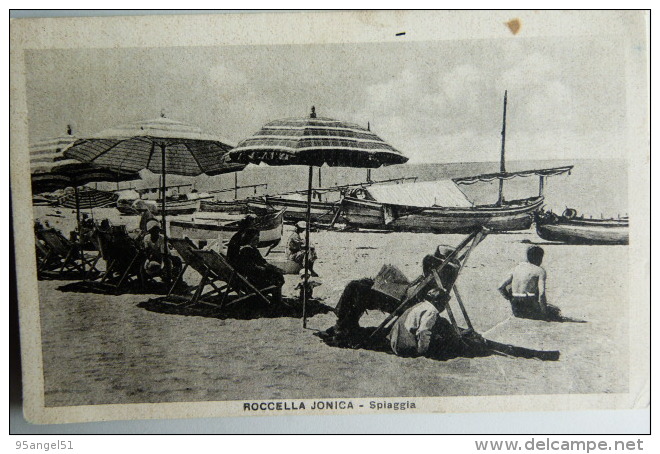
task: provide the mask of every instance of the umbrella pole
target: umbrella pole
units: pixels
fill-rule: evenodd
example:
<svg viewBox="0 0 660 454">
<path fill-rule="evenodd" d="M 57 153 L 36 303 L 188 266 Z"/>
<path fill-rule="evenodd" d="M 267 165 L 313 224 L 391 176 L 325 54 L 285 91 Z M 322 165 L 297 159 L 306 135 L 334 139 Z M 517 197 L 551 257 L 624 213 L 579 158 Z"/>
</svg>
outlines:
<svg viewBox="0 0 660 454">
<path fill-rule="evenodd" d="M 80 250 L 80 258 L 81 260 L 83 280 L 86 280 L 86 275 L 84 255 L 83 247 L 82 234 L 81 222 L 80 211 L 80 202 L 79 197 L 78 186 L 74 186 L 75 201 L 76 207 L 76 216 L 78 232 L 77 239 L 79 244 Z"/>
<path fill-rule="evenodd" d="M 163 266 L 164 264 L 164 277 L 167 283 L 169 284 L 171 267 L 170 264 L 167 238 L 166 219 L 166 162 L 165 160 L 166 144 L 160 144 L 162 159 L 161 185 L 162 193 L 161 205 L 162 217 L 162 225 L 164 249 Z"/>
<path fill-rule="evenodd" d="M 303 299 L 303 328 L 306 328 L 306 305 L 308 297 L 309 265 L 310 230 L 311 216 L 311 202 L 312 192 L 313 172 L 313 168 L 311 165 L 309 168 L 308 189 L 306 223 L 306 239 L 304 263 Z"/>
</svg>

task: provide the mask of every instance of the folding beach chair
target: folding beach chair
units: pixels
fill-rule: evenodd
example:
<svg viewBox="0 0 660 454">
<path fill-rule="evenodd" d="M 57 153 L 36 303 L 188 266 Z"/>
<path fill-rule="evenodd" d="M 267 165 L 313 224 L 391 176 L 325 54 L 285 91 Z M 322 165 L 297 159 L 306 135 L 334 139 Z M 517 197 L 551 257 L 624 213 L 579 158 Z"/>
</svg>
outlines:
<svg viewBox="0 0 660 454">
<path fill-rule="evenodd" d="M 212 250 L 205 250 L 197 249 L 188 239 L 170 239 L 172 245 L 179 254 L 185 263 L 184 269 L 189 266 L 196 270 L 202 277 L 189 300 L 184 301 L 183 305 L 192 306 L 199 303 L 220 308 L 224 307 L 230 293 L 234 293 L 236 297 L 227 304 L 234 304 L 252 298 L 258 298 L 270 305 L 270 301 L 264 294 L 274 290 L 277 286 L 270 286 L 258 289 L 229 264 L 225 256 Z M 219 303 L 209 298 L 212 296 L 222 294 Z M 207 286 L 212 286 L 212 290 L 206 293 L 202 293 Z M 182 277 L 183 269 L 176 281 Z M 173 293 L 173 286 L 168 296 Z"/>
<path fill-rule="evenodd" d="M 209 279 L 204 277 L 208 272 L 205 264 L 201 257 L 195 253 L 200 250 L 189 238 L 169 238 L 168 241 L 181 258 L 184 264 L 179 274 L 175 279 L 164 301 L 172 303 L 187 305 L 191 303 L 204 301 L 214 295 L 218 294 L 227 289 L 227 285 L 217 286 L 215 282 Z M 177 287 L 185 272 L 189 267 L 195 270 L 201 277 L 199 283 L 187 291 L 193 290 L 193 294 L 188 297 L 174 294 Z M 203 292 L 203 288 L 209 284 L 214 290 L 198 295 L 197 291 Z M 197 300 L 193 301 L 194 296 L 197 295 Z"/>
<path fill-rule="evenodd" d="M 94 241 L 100 251 L 100 255 L 106 261 L 106 269 L 100 280 L 100 284 L 107 284 L 112 290 L 118 290 L 124 285 L 137 281 L 144 285 L 144 278 L 141 268 L 146 258 L 144 254 L 138 246 L 136 241 L 129 236 L 124 226 L 112 226 L 110 231 L 97 230 Z"/>
<path fill-rule="evenodd" d="M 203 262 L 206 268 L 205 279 L 211 281 L 220 281 L 226 283 L 226 289 L 219 305 L 221 307 L 223 306 L 229 293 L 233 293 L 237 296 L 230 303 L 232 304 L 251 298 L 258 298 L 269 304 L 272 302 L 264 295 L 274 290 L 278 287 L 274 285 L 264 287 L 259 289 L 255 286 L 245 277 L 236 271 L 234 267 L 230 265 L 225 256 L 212 250 L 200 250 L 194 252 Z M 202 290 L 198 288 L 196 294 L 200 294 Z"/>
<path fill-rule="evenodd" d="M 71 241 L 65 237 L 58 231 L 54 229 L 46 229 L 37 232 L 37 240 L 41 240 L 44 243 L 37 242 L 40 249 L 45 252 L 38 266 L 38 272 L 42 272 L 48 266 L 55 264 L 56 272 L 60 275 L 66 271 L 72 271 L 79 272 L 83 276 L 96 270 L 96 265 L 99 257 L 88 254 L 76 243 Z"/>
<path fill-rule="evenodd" d="M 488 229 L 483 228 L 474 231 L 457 246 L 454 251 L 432 268 L 428 276 L 420 276 L 410 284 L 400 305 L 385 319 L 371 335 L 370 338 L 374 338 L 387 327 L 391 326 L 402 313 L 423 298 L 431 288 L 437 288 L 448 294 L 453 291 L 461 311 L 469 332 L 473 332 L 473 327 L 455 283 L 471 252 L 483 239 L 487 235 Z M 446 289 L 440 277 L 445 267 L 459 265 L 454 279 Z M 453 328 L 457 335 L 461 336 L 466 330 L 459 327 L 449 302 L 445 305 L 447 313 Z"/>
</svg>

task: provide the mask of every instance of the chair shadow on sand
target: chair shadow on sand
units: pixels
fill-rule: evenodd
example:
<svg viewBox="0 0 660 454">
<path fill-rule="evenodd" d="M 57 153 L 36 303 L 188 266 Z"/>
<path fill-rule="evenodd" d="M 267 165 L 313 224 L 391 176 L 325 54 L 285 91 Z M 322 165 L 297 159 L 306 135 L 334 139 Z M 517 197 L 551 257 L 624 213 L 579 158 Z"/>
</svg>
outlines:
<svg viewBox="0 0 660 454">
<path fill-rule="evenodd" d="M 130 282 L 120 287 L 116 287 L 112 284 L 95 281 L 76 281 L 57 287 L 57 290 L 64 292 L 89 293 L 114 296 L 126 294 L 145 295 L 164 295 L 168 293 L 169 286 L 161 282 L 151 281 L 143 283 L 137 282 Z"/>
<path fill-rule="evenodd" d="M 208 303 L 188 304 L 174 304 L 166 297 L 158 297 L 140 303 L 136 306 L 152 312 L 171 315 L 194 316 L 222 319 L 248 320 L 262 318 L 279 318 L 283 317 L 302 318 L 302 305 L 298 299 L 283 297 L 281 304 L 267 304 L 262 300 L 256 297 L 241 301 L 236 304 L 232 304 L 232 297 L 223 305 L 215 304 L 212 299 Z M 332 312 L 333 308 L 324 304 L 316 299 L 312 299 L 307 302 L 305 310 L 307 317 Z"/>
<path fill-rule="evenodd" d="M 462 339 L 456 335 L 450 323 L 444 319 L 440 319 L 441 326 L 436 328 L 436 337 L 430 348 L 431 353 L 426 356 L 430 360 L 445 361 L 461 357 L 468 358 L 486 357 L 495 355 L 500 356 L 542 360 L 547 361 L 559 361 L 560 351 L 548 351 L 538 350 L 501 343 L 478 337 L 466 336 Z M 326 344 L 333 347 L 369 350 L 394 355 L 388 339 L 384 336 L 379 336 L 374 339 L 370 337 L 377 327 L 360 327 L 359 331 L 349 338 L 344 338 L 339 342 L 333 335 L 332 329 L 315 333 Z"/>
</svg>

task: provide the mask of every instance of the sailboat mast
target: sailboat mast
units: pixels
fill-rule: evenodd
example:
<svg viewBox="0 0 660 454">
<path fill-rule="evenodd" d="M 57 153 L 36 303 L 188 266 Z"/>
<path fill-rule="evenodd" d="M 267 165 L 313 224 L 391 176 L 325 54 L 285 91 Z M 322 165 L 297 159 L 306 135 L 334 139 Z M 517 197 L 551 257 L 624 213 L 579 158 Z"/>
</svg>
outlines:
<svg viewBox="0 0 660 454">
<path fill-rule="evenodd" d="M 501 148 L 500 173 L 506 173 L 505 162 L 505 145 L 506 123 L 506 118 L 507 96 L 507 91 L 505 90 L 504 102 L 503 115 L 503 124 L 501 134 L 502 135 Z M 500 177 L 499 182 L 499 193 L 498 197 L 497 206 L 501 206 L 503 202 L 503 185 L 504 179 Z"/>
</svg>

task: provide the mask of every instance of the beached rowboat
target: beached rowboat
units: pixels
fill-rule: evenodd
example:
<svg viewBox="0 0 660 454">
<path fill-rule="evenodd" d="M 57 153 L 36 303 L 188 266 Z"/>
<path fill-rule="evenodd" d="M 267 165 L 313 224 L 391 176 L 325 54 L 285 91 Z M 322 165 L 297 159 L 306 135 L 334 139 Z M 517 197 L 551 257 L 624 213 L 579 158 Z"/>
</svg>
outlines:
<svg viewBox="0 0 660 454">
<path fill-rule="evenodd" d="M 455 233 L 471 232 L 477 227 L 485 227 L 494 231 L 528 230 L 533 222 L 533 213 L 542 207 L 544 198 L 541 196 L 520 200 L 504 202 L 501 206 L 493 205 L 482 205 L 474 206 L 458 189 L 452 190 L 451 181 L 429 182 L 394 185 L 390 188 L 381 188 L 379 192 L 384 200 L 402 199 L 405 194 L 415 194 L 419 196 L 434 189 L 450 189 L 443 201 L 428 202 L 426 207 L 421 202 L 417 204 L 390 203 L 379 200 L 368 192 L 368 199 L 345 197 L 342 202 L 342 215 L 349 225 L 361 228 L 416 232 Z"/>
<path fill-rule="evenodd" d="M 247 205 L 249 211 L 261 215 L 269 212 L 285 210 L 284 220 L 288 222 L 293 223 L 306 220 L 307 214 L 307 201 L 293 198 L 277 197 L 271 197 L 265 196 L 261 198 L 248 200 Z M 337 201 L 335 202 L 311 202 L 311 222 L 317 224 L 330 224 L 340 208 L 341 202 Z M 343 223 L 343 220 L 338 221 Z"/>
<path fill-rule="evenodd" d="M 193 220 L 170 220 L 170 227 L 171 237 L 188 238 L 192 240 L 216 240 L 225 245 L 229 240 L 238 230 L 238 219 L 234 218 L 201 218 L 197 217 Z M 255 226 L 259 231 L 259 248 L 276 246 L 281 240 L 283 228 L 283 220 L 284 210 L 267 214 L 256 219 Z"/>
<path fill-rule="evenodd" d="M 187 215 L 195 213 L 199 206 L 199 200 L 188 200 L 172 201 L 168 200 L 166 208 L 167 215 L 175 216 L 178 215 Z M 140 210 L 136 209 L 135 200 L 121 199 L 117 201 L 116 207 L 119 212 L 124 215 L 137 215 L 141 214 Z M 151 212 L 156 215 L 161 215 L 161 206 L 159 202 L 151 200 L 139 200 L 145 204 L 151 205 Z"/>
<path fill-rule="evenodd" d="M 248 200 L 223 201 L 203 200 L 200 203 L 199 211 L 204 212 L 217 212 L 239 214 L 246 214 L 248 211 Z"/>
<path fill-rule="evenodd" d="M 561 217 L 551 213 L 539 213 L 536 217 L 536 230 L 539 236 L 545 240 L 561 242 L 571 244 L 614 245 L 627 245 L 629 241 L 629 223 L 628 218 L 616 219 L 593 219 L 575 216 L 575 210 L 567 209 Z"/>
</svg>

